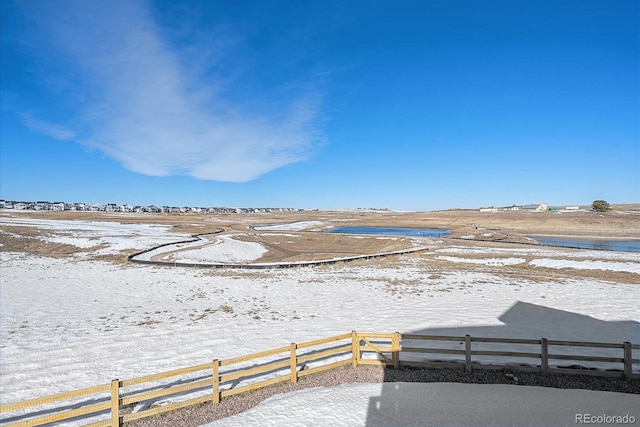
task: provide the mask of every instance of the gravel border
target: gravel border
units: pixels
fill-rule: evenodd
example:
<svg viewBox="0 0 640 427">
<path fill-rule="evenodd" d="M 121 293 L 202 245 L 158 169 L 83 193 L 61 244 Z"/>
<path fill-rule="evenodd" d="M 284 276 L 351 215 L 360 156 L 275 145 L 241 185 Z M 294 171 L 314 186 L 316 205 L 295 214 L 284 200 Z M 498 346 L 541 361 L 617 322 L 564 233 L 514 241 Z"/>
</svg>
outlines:
<svg viewBox="0 0 640 427">
<path fill-rule="evenodd" d="M 415 382 L 447 382 L 489 384 L 505 384 L 529 386 L 538 386 L 565 389 L 579 389 L 640 394 L 640 380 L 627 381 L 623 378 L 600 377 L 556 374 L 544 376 L 536 373 L 513 373 L 508 370 L 476 370 L 470 373 L 458 369 L 405 367 L 396 370 L 389 368 L 370 366 L 339 369 L 316 375 L 309 376 L 299 380 L 297 384 L 284 383 L 241 394 L 223 400 L 217 405 L 206 403 L 176 410 L 130 423 L 124 425 L 139 427 L 195 427 L 222 418 L 228 417 L 250 409 L 269 397 L 279 394 L 314 387 L 331 387 L 348 383 Z"/>
</svg>

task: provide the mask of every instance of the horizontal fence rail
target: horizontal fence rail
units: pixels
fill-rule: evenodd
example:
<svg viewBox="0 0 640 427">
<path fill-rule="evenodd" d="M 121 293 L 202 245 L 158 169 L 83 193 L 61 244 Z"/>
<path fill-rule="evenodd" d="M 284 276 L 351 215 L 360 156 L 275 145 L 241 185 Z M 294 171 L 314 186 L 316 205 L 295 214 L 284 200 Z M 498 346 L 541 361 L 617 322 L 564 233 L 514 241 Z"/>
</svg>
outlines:
<svg viewBox="0 0 640 427">
<path fill-rule="evenodd" d="M 344 334 L 290 345 L 223 360 L 216 359 L 207 363 L 121 381 L 116 379 L 106 384 L 0 406 L 0 424 L 9 427 L 42 425 L 62 422 L 99 427 L 116 427 L 126 423 L 191 405 L 209 402 L 215 404 L 231 396 L 284 382 L 296 383 L 300 378 L 337 368 L 373 365 L 397 368 L 408 366 L 463 369 L 469 372 L 475 369 L 503 369 L 544 374 L 574 374 L 625 378 L 630 381 L 640 378 L 639 344 L 585 342 L 536 339 L 454 336 L 390 333 L 362 333 L 354 331 Z"/>
</svg>

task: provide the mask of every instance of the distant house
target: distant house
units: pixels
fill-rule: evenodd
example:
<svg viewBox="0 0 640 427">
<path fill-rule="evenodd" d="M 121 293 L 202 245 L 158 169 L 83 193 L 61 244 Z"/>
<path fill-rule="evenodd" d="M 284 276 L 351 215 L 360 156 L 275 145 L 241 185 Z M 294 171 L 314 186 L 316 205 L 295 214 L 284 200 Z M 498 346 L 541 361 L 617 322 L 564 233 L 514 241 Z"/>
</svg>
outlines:
<svg viewBox="0 0 640 427">
<path fill-rule="evenodd" d="M 567 206 L 563 209 L 565 210 L 570 211 L 576 211 L 580 209 L 579 206 Z"/>
<path fill-rule="evenodd" d="M 253 208 L 209 207 L 210 208 L 194 206 L 171 207 L 164 205 L 159 207 L 154 205 L 146 206 L 121 205 L 113 203 L 104 204 L 96 203 L 92 204 L 57 202 L 51 203 L 47 201 L 29 202 L 20 202 L 1 199 L 0 202 L 0 209 L 34 210 L 39 211 L 76 211 L 99 212 L 107 212 L 111 213 L 120 212 L 125 213 L 136 212 L 141 213 L 145 212 L 152 213 L 200 213 L 237 214 L 277 212 L 295 212 L 296 210 L 292 208 Z M 484 208 L 483 211 L 490 211 L 492 212 L 506 210 L 509 208 L 492 208 Z M 297 211 L 304 211 L 300 209 Z"/>
<path fill-rule="evenodd" d="M 39 211 L 43 210 L 47 211 L 52 209 L 52 205 L 50 202 L 46 201 L 37 201 L 35 204 L 33 209 Z"/>
<path fill-rule="evenodd" d="M 530 212 L 539 212 L 546 211 L 548 208 L 547 204 L 541 203 L 539 204 L 530 204 L 522 206 L 522 210 Z"/>
</svg>

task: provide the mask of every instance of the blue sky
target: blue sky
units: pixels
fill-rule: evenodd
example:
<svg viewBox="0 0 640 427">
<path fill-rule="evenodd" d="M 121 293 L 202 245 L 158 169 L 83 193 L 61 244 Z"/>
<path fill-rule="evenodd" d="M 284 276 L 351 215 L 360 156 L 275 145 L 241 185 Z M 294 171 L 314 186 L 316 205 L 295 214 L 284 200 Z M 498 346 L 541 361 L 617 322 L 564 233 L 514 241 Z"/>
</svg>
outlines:
<svg viewBox="0 0 640 427">
<path fill-rule="evenodd" d="M 171 205 L 292 207 L 325 209 L 371 207 L 405 210 L 427 210 L 545 202 L 551 204 L 589 204 L 597 198 L 614 203 L 640 202 L 640 6 L 636 0 L 374 1 L 159 1 L 3 0 L 0 4 L 2 40 L 1 50 L 0 197 L 6 199 Z"/>
</svg>

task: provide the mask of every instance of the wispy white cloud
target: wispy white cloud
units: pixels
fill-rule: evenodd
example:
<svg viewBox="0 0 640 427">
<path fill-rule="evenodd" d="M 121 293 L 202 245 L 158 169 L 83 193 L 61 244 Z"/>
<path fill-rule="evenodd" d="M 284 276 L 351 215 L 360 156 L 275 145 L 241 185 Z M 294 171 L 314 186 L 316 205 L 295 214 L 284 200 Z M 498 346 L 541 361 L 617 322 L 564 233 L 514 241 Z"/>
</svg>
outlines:
<svg viewBox="0 0 640 427">
<path fill-rule="evenodd" d="M 46 135 L 59 140 L 70 140 L 76 137 L 76 133 L 63 126 L 34 118 L 30 113 L 24 113 L 22 116 L 22 120 L 25 125 L 35 132 Z"/>
<path fill-rule="evenodd" d="M 320 99 L 317 92 L 303 89 L 285 102 L 277 101 L 275 111 L 257 113 L 213 90 L 217 82 L 203 79 L 203 73 L 190 73 L 191 69 L 204 69 L 208 64 L 185 63 L 186 58 L 193 60 L 193 45 L 187 57 L 164 38 L 146 3 L 129 1 L 118 2 L 116 7 L 112 1 L 71 2 L 57 3 L 44 21 L 52 35 L 51 43 L 71 64 L 85 73 L 83 81 L 94 105 L 81 112 L 87 120 L 87 136 L 82 143 L 99 149 L 132 171 L 155 176 L 188 175 L 201 179 L 236 182 L 248 181 L 277 168 L 307 158 L 322 138 L 318 125 Z M 72 139 L 75 135 L 59 127 L 29 118 L 25 123 L 34 130 L 61 139 Z"/>
</svg>

